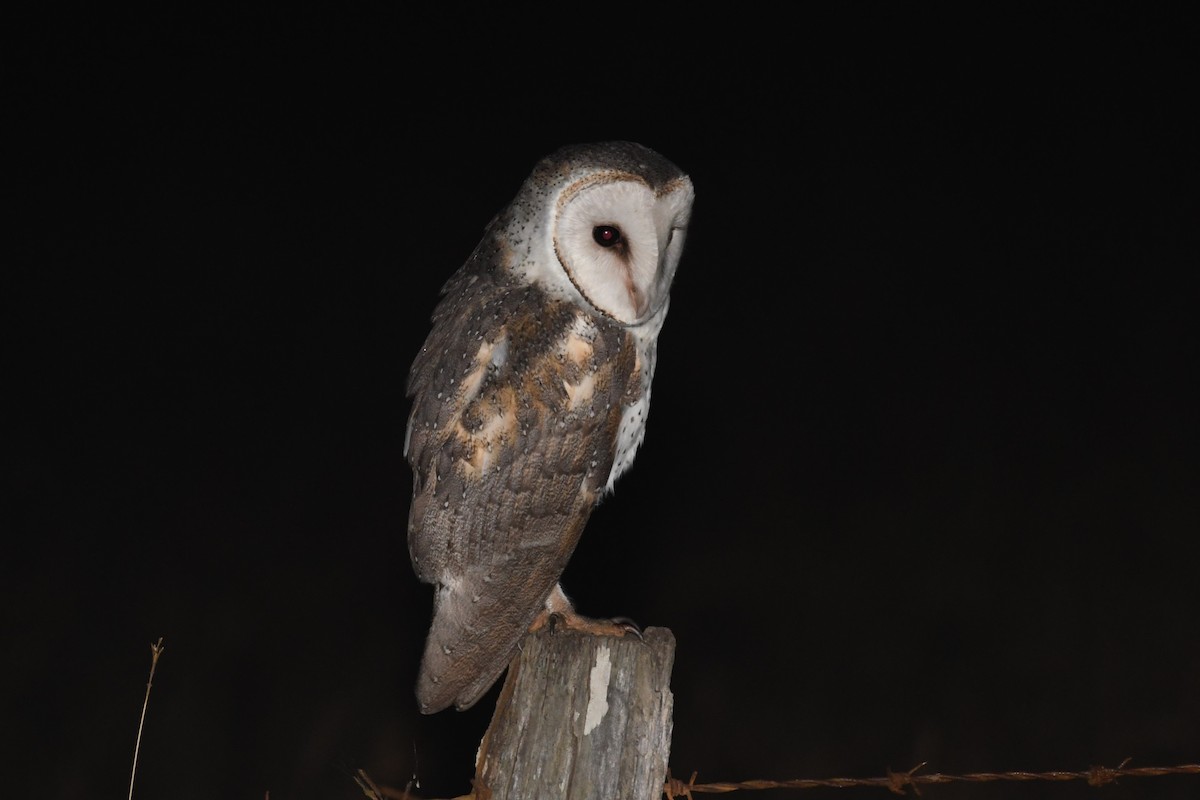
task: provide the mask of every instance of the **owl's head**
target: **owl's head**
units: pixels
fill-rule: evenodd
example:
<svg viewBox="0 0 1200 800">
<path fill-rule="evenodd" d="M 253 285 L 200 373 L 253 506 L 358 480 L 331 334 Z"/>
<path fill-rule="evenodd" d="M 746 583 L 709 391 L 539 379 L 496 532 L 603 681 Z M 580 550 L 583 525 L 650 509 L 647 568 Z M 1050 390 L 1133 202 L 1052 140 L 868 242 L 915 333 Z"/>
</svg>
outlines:
<svg viewBox="0 0 1200 800">
<path fill-rule="evenodd" d="M 669 290 L 683 247 L 695 191 L 689 178 L 677 166 L 649 148 L 630 142 L 606 142 L 565 147 L 540 161 L 501 221 L 511 249 L 513 272 L 554 294 L 584 303 L 621 324 L 637 327 L 659 317 L 666 308 Z"/>
</svg>

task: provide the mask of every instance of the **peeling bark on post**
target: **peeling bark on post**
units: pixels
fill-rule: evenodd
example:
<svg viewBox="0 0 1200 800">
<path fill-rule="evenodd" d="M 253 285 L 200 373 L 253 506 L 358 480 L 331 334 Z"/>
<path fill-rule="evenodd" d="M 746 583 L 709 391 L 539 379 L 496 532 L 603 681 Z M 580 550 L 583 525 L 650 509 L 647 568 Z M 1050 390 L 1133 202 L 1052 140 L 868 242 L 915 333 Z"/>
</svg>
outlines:
<svg viewBox="0 0 1200 800">
<path fill-rule="evenodd" d="M 673 634 L 666 628 L 647 628 L 643 638 L 600 636 L 559 629 L 551 632 L 545 628 L 524 638 L 521 654 L 513 661 L 477 759 L 474 796 L 479 800 L 656 800 L 662 797 L 671 742 L 673 698 L 668 686 L 676 647 Z"/>
</svg>

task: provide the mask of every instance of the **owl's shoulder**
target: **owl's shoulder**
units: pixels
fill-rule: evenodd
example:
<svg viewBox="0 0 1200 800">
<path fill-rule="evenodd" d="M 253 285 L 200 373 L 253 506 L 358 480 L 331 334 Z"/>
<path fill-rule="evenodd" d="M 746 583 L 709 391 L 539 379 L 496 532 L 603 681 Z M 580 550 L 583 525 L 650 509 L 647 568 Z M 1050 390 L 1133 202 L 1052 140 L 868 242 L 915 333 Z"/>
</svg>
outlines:
<svg viewBox="0 0 1200 800">
<path fill-rule="evenodd" d="M 507 268 L 502 240 L 492 237 L 482 242 L 476 252 L 446 283 L 431 318 L 432 326 L 409 371 L 407 393 L 415 399 L 428 392 L 440 380 L 453 380 L 454 367 L 462 367 L 466 373 L 479 358 L 480 348 L 500 350 L 491 357 L 504 358 L 501 372 L 525 374 L 560 367 L 566 371 L 595 370 L 603 362 L 631 376 L 636 369 L 638 342 L 628 329 L 605 316 L 513 275 Z"/>
</svg>

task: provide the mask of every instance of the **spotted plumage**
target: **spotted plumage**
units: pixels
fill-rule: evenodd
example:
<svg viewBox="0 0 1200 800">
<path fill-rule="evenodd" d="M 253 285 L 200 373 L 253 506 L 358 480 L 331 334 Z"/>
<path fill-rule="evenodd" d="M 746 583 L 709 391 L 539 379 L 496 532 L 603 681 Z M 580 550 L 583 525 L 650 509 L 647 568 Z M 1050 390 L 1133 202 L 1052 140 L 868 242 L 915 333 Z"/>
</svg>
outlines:
<svg viewBox="0 0 1200 800">
<path fill-rule="evenodd" d="M 469 260 L 451 277 L 434 312 L 432 330 L 411 368 L 408 389 L 413 402 L 404 450 L 415 475 L 409 522 L 409 550 L 418 579 L 435 585 L 434 617 L 423 657 L 416 695 L 422 712 L 471 707 L 503 672 L 524 634 L 549 605 L 560 611 L 565 599 L 556 585 L 596 503 L 630 464 L 643 439 L 658 334 L 667 310 L 667 294 L 681 251 L 692 202 L 691 180 L 661 156 L 637 144 L 619 142 L 567 147 L 540 162 L 509 207 L 495 218 Z"/>
</svg>

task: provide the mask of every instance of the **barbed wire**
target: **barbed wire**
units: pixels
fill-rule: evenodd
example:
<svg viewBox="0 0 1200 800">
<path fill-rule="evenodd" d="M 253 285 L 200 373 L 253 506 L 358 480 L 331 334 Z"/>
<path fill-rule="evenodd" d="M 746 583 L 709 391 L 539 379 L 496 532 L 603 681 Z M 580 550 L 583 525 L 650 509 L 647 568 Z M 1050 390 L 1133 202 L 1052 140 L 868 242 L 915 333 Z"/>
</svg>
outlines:
<svg viewBox="0 0 1200 800">
<path fill-rule="evenodd" d="M 921 796 L 920 786 L 929 784 L 1044 781 L 1059 782 L 1083 780 L 1091 787 L 1105 786 L 1123 777 L 1151 777 L 1186 774 L 1200 774 L 1200 763 L 1165 767 L 1128 767 L 1129 757 L 1115 768 L 1095 766 L 1083 771 L 1063 771 L 1033 772 L 1021 771 L 970 773 L 958 775 L 938 773 L 917 774 L 926 764 L 926 761 L 905 772 L 894 772 L 889 768 L 884 777 L 774 780 L 753 780 L 734 782 L 696 783 L 698 773 L 694 772 L 687 782 L 672 777 L 669 772 L 662 793 L 670 800 L 694 800 L 694 793 L 728 793 L 743 790 L 842 788 L 872 787 L 885 788 L 897 795 L 905 795 L 910 787 L 915 795 Z M 376 785 L 361 768 L 355 779 L 366 796 L 375 800 L 421 800 L 411 792 L 412 782 L 402 790 Z M 491 793 L 477 785 L 471 793 L 455 800 L 484 800 Z"/>
<path fill-rule="evenodd" d="M 1187 764 L 1170 767 L 1126 767 L 1131 759 L 1126 759 L 1117 768 L 1094 766 L 1084 771 L 1026 772 L 1022 771 L 975 773 L 952 775 L 940 773 L 917 774 L 925 765 L 926 761 L 905 772 L 894 772 L 889 769 L 884 777 L 866 778 L 797 779 L 784 781 L 754 780 L 738 782 L 696 783 L 697 772 L 686 782 L 672 777 L 669 772 L 663 793 L 670 800 L 681 798 L 694 800 L 693 793 L 725 793 L 742 790 L 833 788 L 870 787 L 886 788 L 894 794 L 903 795 L 910 786 L 917 796 L 921 796 L 920 785 L 962 782 L 989 782 L 1062 781 L 1085 780 L 1089 786 L 1098 787 L 1112 783 L 1121 777 L 1150 777 L 1181 774 L 1200 774 L 1200 764 Z"/>
</svg>

